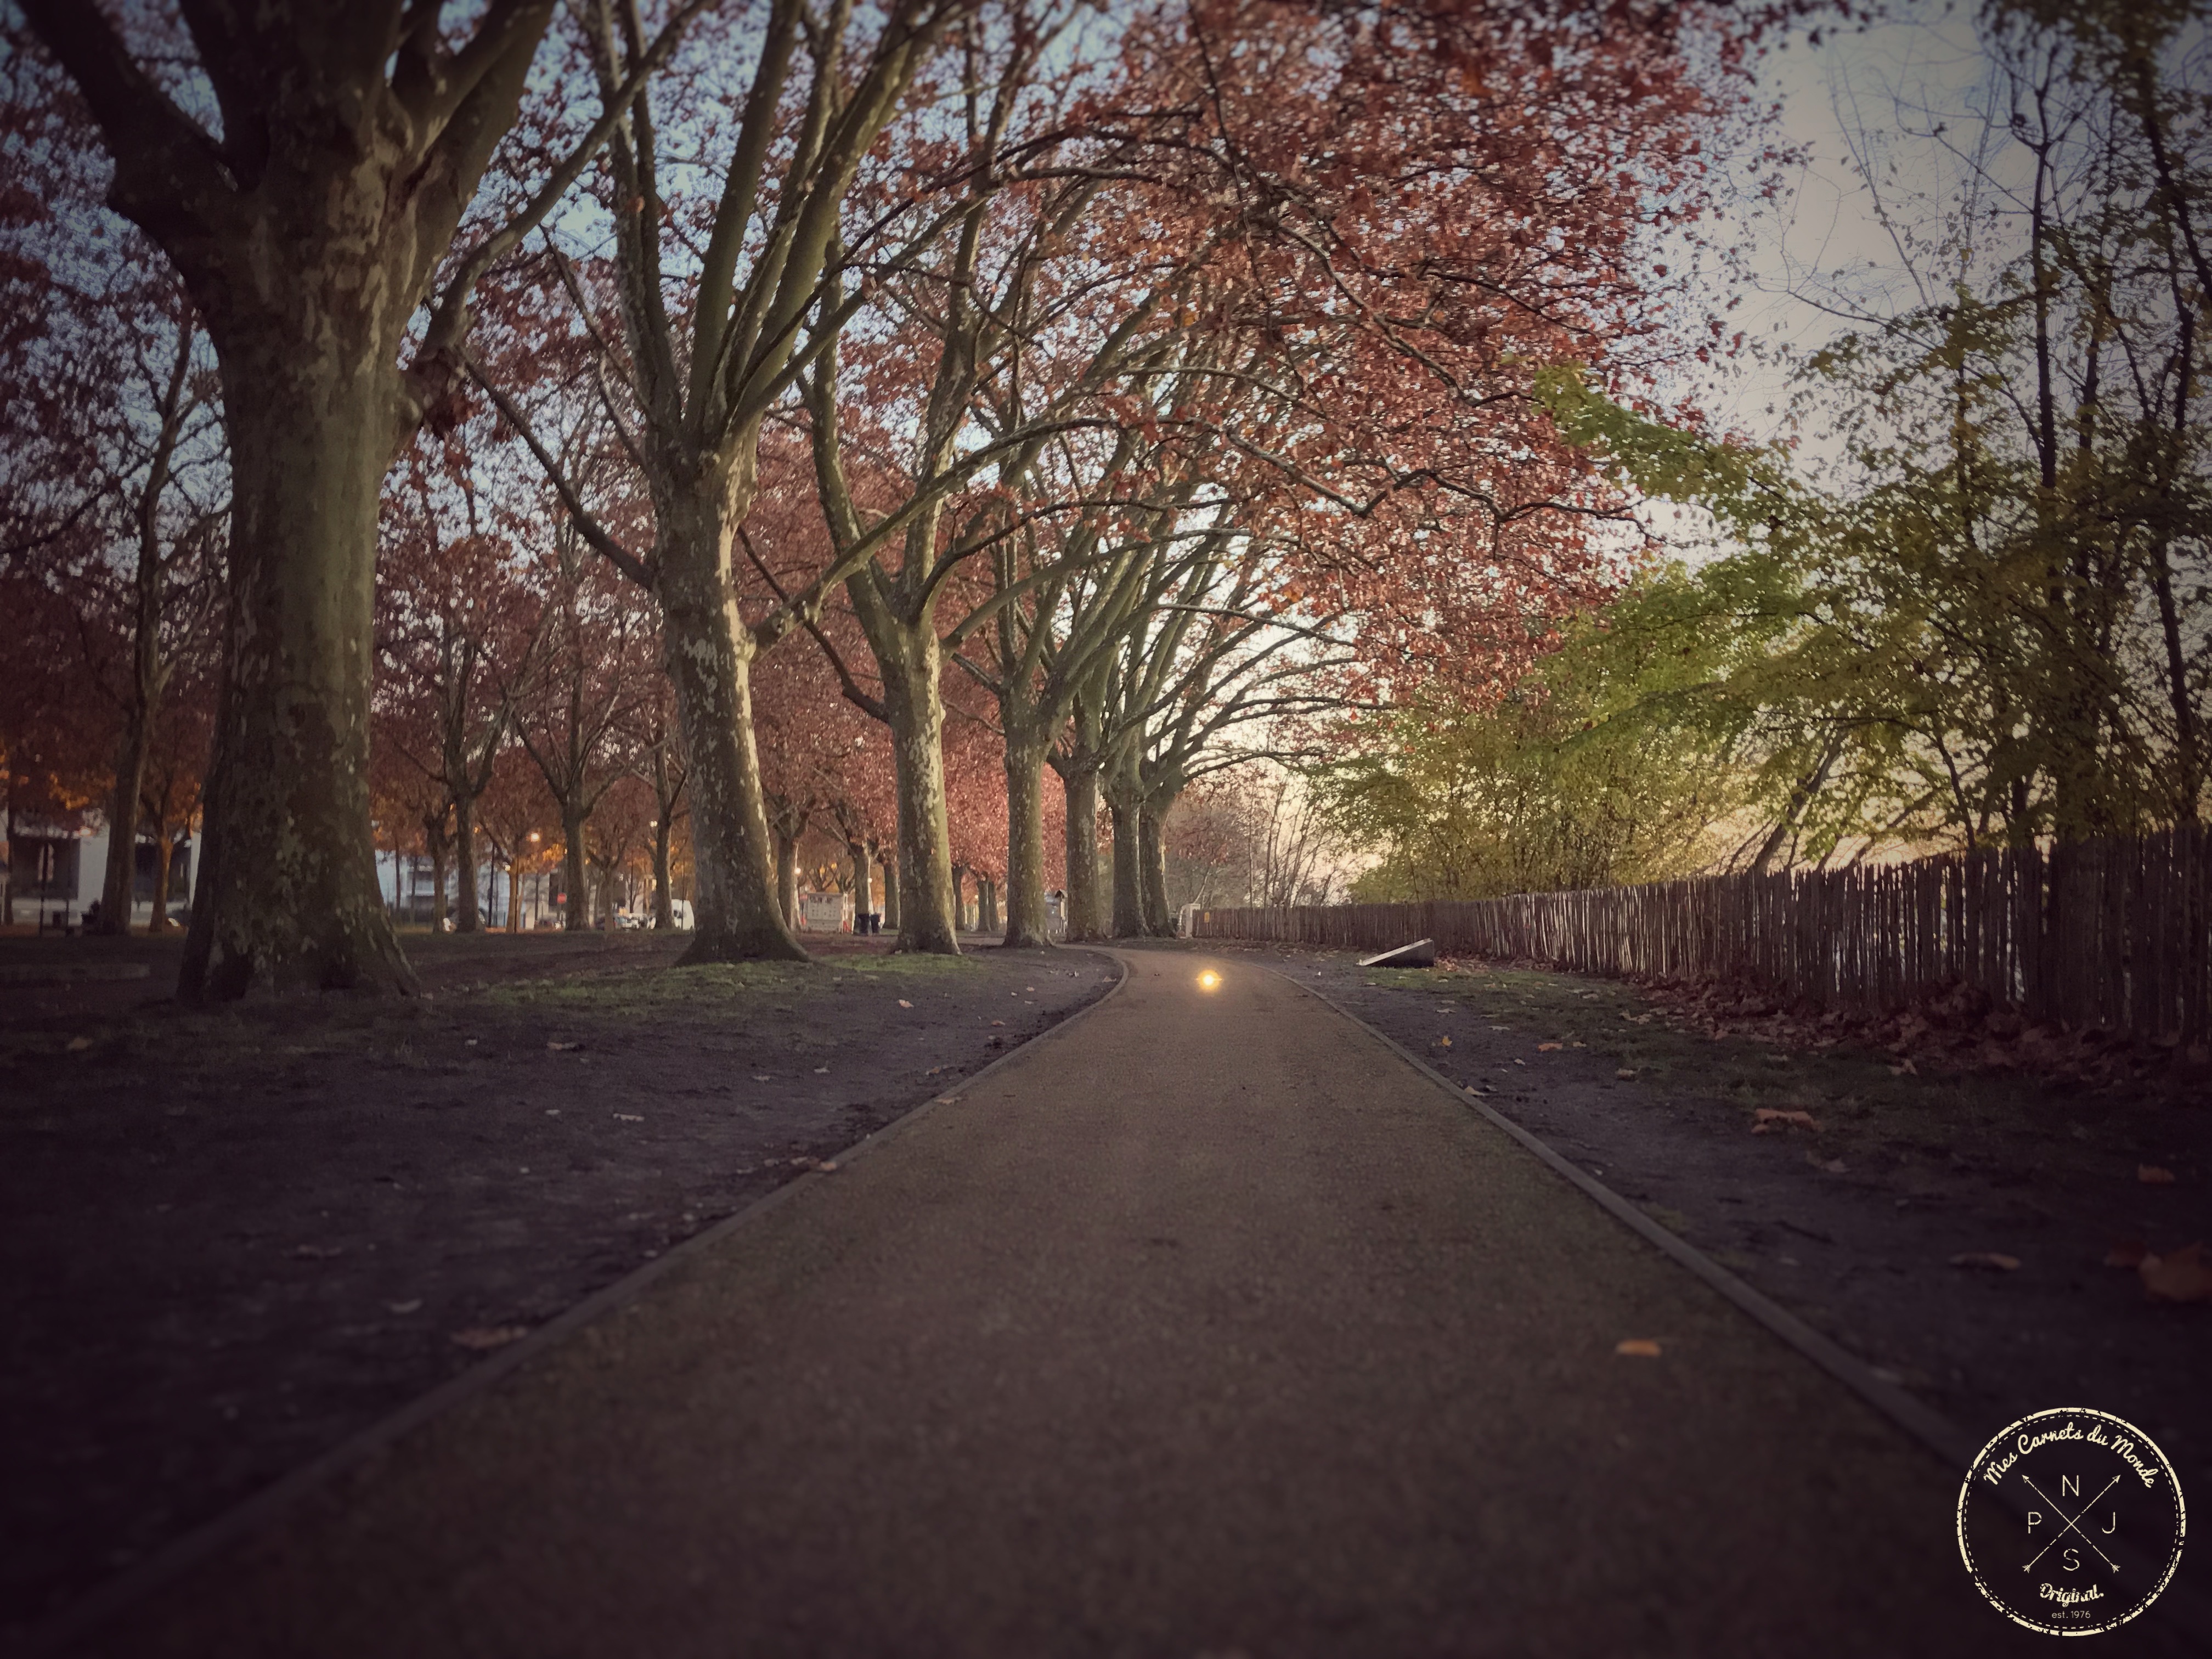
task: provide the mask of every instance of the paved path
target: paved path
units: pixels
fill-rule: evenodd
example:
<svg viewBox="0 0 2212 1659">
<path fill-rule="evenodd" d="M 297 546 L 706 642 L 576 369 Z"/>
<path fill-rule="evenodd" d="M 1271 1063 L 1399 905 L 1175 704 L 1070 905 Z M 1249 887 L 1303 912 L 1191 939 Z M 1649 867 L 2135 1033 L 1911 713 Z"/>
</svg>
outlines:
<svg viewBox="0 0 2212 1659">
<path fill-rule="evenodd" d="M 1974 1598 L 1951 1540 L 1954 1478 L 1869 1410 L 1326 1006 L 1250 964 L 1141 951 L 1116 998 L 671 1273 L 649 1292 L 295 1512 L 283 1529 L 198 1571 L 101 1638 L 102 1650 L 142 1655 L 931 1656 L 1891 1655 L 2048 1650 Z M 1616 1357 L 1621 1338 L 1656 1338 L 1659 1359 Z"/>
</svg>

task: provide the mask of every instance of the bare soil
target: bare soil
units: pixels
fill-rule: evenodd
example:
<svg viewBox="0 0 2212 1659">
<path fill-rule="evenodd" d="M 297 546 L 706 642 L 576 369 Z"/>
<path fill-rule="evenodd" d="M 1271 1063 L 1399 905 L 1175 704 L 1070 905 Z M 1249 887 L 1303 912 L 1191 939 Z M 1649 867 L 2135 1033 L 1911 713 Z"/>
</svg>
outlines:
<svg viewBox="0 0 2212 1659">
<path fill-rule="evenodd" d="M 2212 1363 L 2212 1304 L 2153 1302 L 2136 1272 L 2104 1265 L 2115 1243 L 2135 1242 L 2164 1252 L 2212 1236 L 2212 1110 L 2170 1095 L 2002 1073 L 1924 1075 L 1881 1048 L 1780 1046 L 1771 1036 L 1720 1035 L 1676 999 L 1620 982 L 1462 962 L 1431 969 L 1361 969 L 1352 954 L 1251 947 L 1248 953 L 1313 986 L 1577 1161 L 1668 1227 L 1984 1438 L 2035 1409 L 2077 1404 L 2117 1413 L 2150 1435 L 2174 1462 L 2185 1491 L 2212 1492 L 2212 1425 L 2203 1403 Z M 2180 1571 L 2202 1589 L 2212 1588 L 2212 1557 L 2198 1550 Z M 1782 1122 L 1754 1133 L 1759 1110 L 1804 1113 L 1818 1128 Z M 1954 1256 L 2008 1256 L 2017 1268 L 1953 1266 Z M 2171 1184 L 2145 1182 L 2143 1166 L 2172 1173 Z"/>
<path fill-rule="evenodd" d="M 173 940 L 1 939 L 0 1089 L 0 1296 L 6 1310 L 0 1349 L 0 1632 L 34 1624 L 87 1589 L 692 1234 L 884 1124 L 1099 995 L 1117 976 L 1110 962 L 1084 951 L 977 950 L 961 958 L 896 955 L 872 939 L 827 942 L 817 963 L 674 969 L 684 935 L 410 936 L 428 995 L 185 1009 L 170 1000 L 179 945 Z M 146 963 L 148 978 L 35 983 L 38 967 Z"/>
</svg>

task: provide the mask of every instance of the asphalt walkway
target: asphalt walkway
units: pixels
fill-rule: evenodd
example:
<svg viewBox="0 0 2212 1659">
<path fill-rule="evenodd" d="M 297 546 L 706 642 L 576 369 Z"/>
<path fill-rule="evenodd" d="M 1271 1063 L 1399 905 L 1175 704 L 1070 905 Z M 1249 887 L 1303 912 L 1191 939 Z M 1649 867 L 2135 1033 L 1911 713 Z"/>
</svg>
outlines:
<svg viewBox="0 0 2212 1659">
<path fill-rule="evenodd" d="M 1904 1655 L 2041 1650 L 1975 1597 L 1953 1542 L 1954 1474 L 1349 1021 L 1283 980 L 1238 961 L 1134 952 L 1131 982 L 1109 1002 L 676 1268 L 649 1291 L 292 1512 L 282 1527 L 196 1571 L 100 1638 L 100 1650 L 141 1655 L 892 1656 Z M 1656 1340 L 1658 1358 L 1617 1355 L 1624 1338 Z"/>
</svg>

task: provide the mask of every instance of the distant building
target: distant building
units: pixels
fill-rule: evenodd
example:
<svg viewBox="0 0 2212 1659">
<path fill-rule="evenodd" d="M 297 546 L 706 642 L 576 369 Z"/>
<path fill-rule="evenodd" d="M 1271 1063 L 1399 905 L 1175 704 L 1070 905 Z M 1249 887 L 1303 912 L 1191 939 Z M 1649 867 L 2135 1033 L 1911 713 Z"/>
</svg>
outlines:
<svg viewBox="0 0 2212 1659">
<path fill-rule="evenodd" d="M 88 827 L 70 828 L 19 817 L 7 846 L 9 902 L 17 923 L 63 927 L 80 927 L 89 908 L 102 896 L 110 838 L 106 827 L 95 820 Z M 188 910 L 197 845 L 196 835 L 176 843 L 172 849 L 168 901 L 172 918 L 181 924 Z M 142 928 L 150 924 L 159 852 L 154 842 L 143 840 L 137 847 L 132 926 Z"/>
</svg>

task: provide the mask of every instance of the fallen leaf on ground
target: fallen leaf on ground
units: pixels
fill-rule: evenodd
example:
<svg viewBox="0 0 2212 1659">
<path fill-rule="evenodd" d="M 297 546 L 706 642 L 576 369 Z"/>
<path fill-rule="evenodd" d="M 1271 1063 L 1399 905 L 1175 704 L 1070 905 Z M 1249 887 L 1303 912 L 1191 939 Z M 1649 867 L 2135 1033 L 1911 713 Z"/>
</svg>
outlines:
<svg viewBox="0 0 2212 1659">
<path fill-rule="evenodd" d="M 814 1068 L 814 1074 L 818 1075 L 826 1074 L 830 1069 L 827 1066 L 819 1067 Z"/>
<path fill-rule="evenodd" d="M 2130 1269 L 2137 1267 L 2148 1253 L 2147 1245 L 2142 1240 L 2114 1240 L 2103 1261 L 2106 1267 Z"/>
<path fill-rule="evenodd" d="M 549 1041 L 546 1046 L 550 1051 L 571 1051 L 582 1048 L 580 1042 Z"/>
<path fill-rule="evenodd" d="M 1617 1070 L 1616 1074 L 1617 1079 L 1626 1080 L 1637 1078 L 1638 1074 L 1638 1068 L 1624 1067 Z"/>
<path fill-rule="evenodd" d="M 2176 1180 L 2173 1171 L 2161 1167 L 2142 1164 L 2138 1168 L 2138 1182 L 2143 1184 L 2165 1185 L 2173 1184 Z"/>
<path fill-rule="evenodd" d="M 1614 1352 L 1616 1355 L 1634 1357 L 1660 1357 L 1662 1351 L 1660 1344 L 1656 1340 L 1646 1339 L 1626 1339 L 1617 1343 Z"/>
<path fill-rule="evenodd" d="M 939 1097 L 937 1103 L 948 1104 L 957 1103 L 962 1097 L 956 1095 L 950 1095 Z"/>
<path fill-rule="evenodd" d="M 752 1074 L 752 1080 L 764 1083 L 773 1080 L 772 1076 L 769 1074 Z"/>
<path fill-rule="evenodd" d="M 1564 1046 L 1561 1042 L 1540 1042 L 1538 1046 L 1538 1053 L 1551 1052 L 1560 1050 Z"/>
<path fill-rule="evenodd" d="M 1949 1266 L 2010 1272 L 2017 1269 L 2021 1264 L 2017 1258 L 2000 1252 L 1982 1251 L 1960 1253 L 1949 1258 Z"/>
<path fill-rule="evenodd" d="M 421 1297 L 398 1302 L 388 1302 L 385 1304 L 389 1311 L 395 1315 L 408 1315 L 418 1310 L 424 1305 Z"/>
<path fill-rule="evenodd" d="M 1449 1036 L 1443 1036 L 1437 1039 L 1435 1046 L 1447 1049 L 1452 1048 L 1452 1042 Z"/>
<path fill-rule="evenodd" d="M 2201 1242 L 2159 1255 L 2146 1255 L 2136 1269 L 2151 1299 L 2179 1304 L 2212 1300 L 2212 1261 L 2206 1261 Z"/>
<path fill-rule="evenodd" d="M 1759 1108 L 1755 1110 L 1752 1132 L 1755 1133 L 1771 1133 L 1776 1127 L 1799 1127 L 1817 1133 L 1820 1126 L 1807 1111 L 1766 1108 Z"/>
<path fill-rule="evenodd" d="M 1808 1151 L 1806 1155 L 1806 1162 L 1813 1167 L 1824 1172 L 1835 1175 L 1841 1175 L 1848 1172 L 1848 1167 L 1841 1158 L 1820 1159 L 1816 1153 Z"/>
<path fill-rule="evenodd" d="M 1887 1068 L 1892 1075 L 1918 1075 L 1916 1064 L 1911 1057 L 1906 1057 L 1899 1064 L 1891 1066 Z"/>
<path fill-rule="evenodd" d="M 902 1008 L 911 1009 L 914 1006 L 908 1000 L 900 999 L 897 1005 Z"/>
<path fill-rule="evenodd" d="M 70 1038 L 66 1045 L 66 1051 L 75 1053 L 88 1050 L 93 1046 L 90 1039 L 80 1036 Z"/>
<path fill-rule="evenodd" d="M 1513 1063 L 1517 1066 L 1521 1066 L 1525 1067 L 1525 1060 L 1516 1057 L 1513 1059 Z"/>
<path fill-rule="evenodd" d="M 506 1346 L 527 1335 L 530 1328 L 520 1325 L 471 1328 L 452 1333 L 450 1340 L 456 1345 L 475 1351 L 488 1351 Z"/>
<path fill-rule="evenodd" d="M 1002 1020 L 994 1020 L 991 1021 L 991 1025 L 994 1027 L 1003 1027 L 1006 1023 Z"/>
<path fill-rule="evenodd" d="M 642 1115 L 619 1112 L 616 1112 L 612 1114 L 614 1120 L 629 1122 L 641 1122 L 645 1121 Z"/>
</svg>

